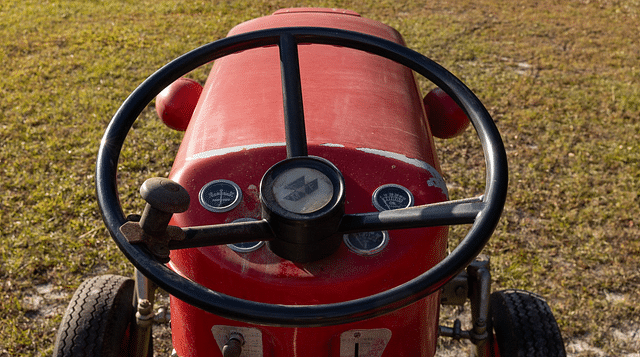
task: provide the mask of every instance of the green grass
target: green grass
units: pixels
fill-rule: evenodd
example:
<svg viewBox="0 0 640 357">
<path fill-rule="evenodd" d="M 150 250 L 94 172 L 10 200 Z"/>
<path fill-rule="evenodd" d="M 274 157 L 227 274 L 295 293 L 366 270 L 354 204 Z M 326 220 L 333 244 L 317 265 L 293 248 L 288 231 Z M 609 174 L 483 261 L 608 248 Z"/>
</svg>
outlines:
<svg viewBox="0 0 640 357">
<path fill-rule="evenodd" d="M 627 347 L 615 341 L 610 329 L 640 324 L 640 205 L 640 50 L 637 46 L 640 8 L 638 1 L 507 1 L 493 0 L 371 1 L 317 1 L 311 5 L 349 8 L 399 29 L 410 46 L 449 68 L 475 91 L 495 118 L 508 150 L 510 166 L 510 192 L 503 219 L 486 250 L 492 257 L 495 288 L 517 287 L 531 290 L 548 297 L 567 340 L 580 337 L 611 355 L 621 355 Z M 0 3 L 0 185 L 0 336 L 0 356 L 50 355 L 56 328 L 71 293 L 85 277 L 103 272 L 128 273 L 132 270 L 103 228 L 94 195 L 94 162 L 101 134 L 121 102 L 149 74 L 179 54 L 221 37 L 235 24 L 297 3 L 290 1 L 55 1 L 10 0 Z M 120 190 L 126 212 L 139 212 L 142 207 L 136 188 L 148 177 L 167 174 L 181 136 L 161 126 L 149 109 L 135 126 L 121 160 Z M 465 197 L 483 189 L 482 159 L 471 130 L 457 139 L 436 142 L 453 197 Z M 207 70 L 199 70 L 192 76 L 203 81 Z"/>
</svg>

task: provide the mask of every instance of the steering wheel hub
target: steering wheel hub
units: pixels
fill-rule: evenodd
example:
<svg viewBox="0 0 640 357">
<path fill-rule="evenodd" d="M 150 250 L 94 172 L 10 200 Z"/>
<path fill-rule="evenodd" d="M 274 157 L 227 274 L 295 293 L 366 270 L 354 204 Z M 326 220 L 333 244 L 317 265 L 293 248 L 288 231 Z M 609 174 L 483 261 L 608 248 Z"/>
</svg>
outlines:
<svg viewBox="0 0 640 357">
<path fill-rule="evenodd" d="M 276 201 L 283 208 L 293 213 L 302 214 L 309 214 L 317 211 L 326 206 L 333 197 L 333 186 L 329 178 L 320 171 L 310 168 L 302 167 L 300 168 L 292 168 L 280 174 L 275 180 L 271 188 Z"/>
<path fill-rule="evenodd" d="M 275 253 L 283 258 L 298 262 L 307 262 L 323 258 L 331 254 L 339 247 L 341 235 L 337 233 L 341 219 L 345 212 L 345 190 L 344 178 L 338 169 L 327 160 L 317 157 L 295 157 L 280 162 L 268 170 L 262 179 L 260 188 L 263 218 L 268 221 L 275 234 L 275 239 L 269 242 L 269 246 Z"/>
</svg>

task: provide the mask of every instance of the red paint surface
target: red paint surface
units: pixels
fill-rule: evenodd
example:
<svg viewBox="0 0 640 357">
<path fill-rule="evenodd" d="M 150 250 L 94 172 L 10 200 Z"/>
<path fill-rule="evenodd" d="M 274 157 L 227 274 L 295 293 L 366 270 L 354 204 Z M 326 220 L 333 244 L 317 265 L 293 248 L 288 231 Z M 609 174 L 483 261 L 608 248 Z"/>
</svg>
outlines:
<svg viewBox="0 0 640 357">
<path fill-rule="evenodd" d="M 185 131 L 189 123 L 198 101 L 203 88 L 199 83 L 191 79 L 185 78 L 180 78 L 163 90 L 156 98 L 156 112 L 164 123 L 169 127 L 176 130 Z"/>
<path fill-rule="evenodd" d="M 470 121 L 464 112 L 451 97 L 439 88 L 435 88 L 426 95 L 424 99 L 424 104 L 427 112 L 432 134 L 436 137 L 444 139 L 451 138 L 459 135 L 466 130 L 470 123 Z"/>
<path fill-rule="evenodd" d="M 342 173 L 346 184 L 347 213 L 375 211 L 370 196 L 379 185 L 395 183 L 412 190 L 417 205 L 447 200 L 442 190 L 428 181 L 434 177 L 428 171 L 398 158 L 416 159 L 438 168 L 421 101 L 412 72 L 385 59 L 341 47 L 318 45 L 300 45 L 299 49 L 309 154 L 329 159 Z M 171 176 L 190 192 L 192 203 L 189 210 L 174 217 L 173 223 L 183 227 L 229 222 L 239 218 L 260 218 L 259 181 L 269 167 L 286 157 L 284 145 L 284 135 L 279 61 L 277 46 L 246 51 L 226 57 L 215 62 L 176 159 Z M 290 305 L 334 303 L 374 294 L 399 285 L 415 277 L 439 262 L 446 254 L 447 228 L 434 228 L 391 231 L 388 247 L 377 255 L 365 257 L 353 253 L 343 245 L 330 257 L 308 264 L 291 263 L 276 256 L 265 246 L 255 252 L 246 254 L 236 253 L 225 246 L 172 251 L 172 267 L 189 278 L 216 291 L 248 300 Z M 437 331 L 439 295 L 435 294 L 410 306 L 385 316 L 351 324 L 319 328 L 283 328 L 261 327 L 266 356 L 338 356 L 340 333 L 352 329 L 389 328 L 393 334 L 383 356 L 430 356 L 434 354 Z M 221 355 L 211 332 L 213 325 L 250 326 L 205 313 L 176 299 L 171 299 L 173 344 L 180 356 Z M 235 27 L 230 34 L 277 26 L 327 26 L 359 31 L 402 42 L 396 31 L 386 26 L 350 13 L 304 12 L 284 12 L 251 21 Z M 211 213 L 198 204 L 198 193 L 205 184 L 218 178 L 236 182 L 243 191 L 243 202 L 228 213 Z M 357 148 L 382 150 L 399 155 L 395 159 L 365 152 Z"/>
<path fill-rule="evenodd" d="M 429 131 L 422 105 L 422 97 L 418 91 L 413 73 L 395 62 L 359 51 L 335 46 L 303 44 L 299 46 L 299 53 L 307 135 L 309 142 L 317 144 L 330 143 L 341 144 L 351 147 L 366 147 L 398 153 L 414 158 L 421 158 L 438 168 L 432 144 L 428 139 Z M 265 143 L 284 142 L 284 132 L 280 66 L 278 48 L 274 46 L 249 50 L 216 60 L 210 74 L 211 80 L 207 81 L 192 119 L 193 125 L 186 131 L 182 146 L 177 158 L 178 162 L 199 153 L 221 148 Z M 264 17 L 238 25 L 229 35 L 260 29 L 281 26 L 320 26 L 354 30 L 402 43 L 401 37 L 395 30 L 378 22 L 351 15 L 320 13 L 291 13 Z"/>
</svg>

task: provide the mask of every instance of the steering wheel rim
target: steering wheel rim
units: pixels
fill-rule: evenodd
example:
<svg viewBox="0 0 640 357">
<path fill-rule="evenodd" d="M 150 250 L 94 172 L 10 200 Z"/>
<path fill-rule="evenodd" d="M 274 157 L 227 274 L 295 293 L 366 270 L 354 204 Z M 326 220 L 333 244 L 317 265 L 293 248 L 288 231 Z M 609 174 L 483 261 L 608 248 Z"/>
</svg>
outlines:
<svg viewBox="0 0 640 357">
<path fill-rule="evenodd" d="M 298 327 L 326 326 L 357 321 L 382 315 L 408 305 L 436 291 L 463 269 L 480 253 L 496 226 L 506 199 L 508 176 L 506 153 L 499 133 L 489 114 L 477 97 L 462 82 L 441 66 L 424 56 L 401 45 L 376 37 L 355 32 L 325 28 L 296 27 L 261 30 L 225 38 L 205 45 L 185 54 L 164 66 L 145 80 L 125 101 L 113 117 L 101 141 L 96 168 L 96 189 L 99 206 L 106 226 L 119 248 L 138 270 L 172 295 L 199 308 L 220 316 L 240 321 L 264 325 Z M 143 246 L 130 244 L 119 229 L 126 221 L 117 193 L 116 180 L 118 161 L 124 141 L 133 123 L 148 104 L 167 86 L 185 74 L 220 57 L 253 48 L 281 44 L 281 38 L 294 39 L 295 44 L 306 43 L 336 45 L 355 49 L 388 58 L 405 66 L 424 76 L 451 96 L 469 117 L 481 141 L 486 163 L 486 184 L 484 194 L 479 198 L 463 200 L 449 204 L 434 205 L 436 212 L 440 206 L 451 214 L 470 208 L 457 223 L 440 222 L 434 225 L 473 223 L 466 236 L 452 252 L 437 265 L 417 277 L 394 288 L 359 299 L 330 304 L 298 306 L 269 304 L 235 298 L 212 290 L 180 276 L 158 261 Z M 340 227 L 341 231 L 362 231 L 364 226 L 373 231 L 385 226 L 384 217 L 398 216 L 401 212 L 388 211 L 377 215 L 346 215 Z M 414 209 L 414 221 L 434 210 L 421 212 Z M 405 227 L 400 224 L 396 229 Z"/>
</svg>

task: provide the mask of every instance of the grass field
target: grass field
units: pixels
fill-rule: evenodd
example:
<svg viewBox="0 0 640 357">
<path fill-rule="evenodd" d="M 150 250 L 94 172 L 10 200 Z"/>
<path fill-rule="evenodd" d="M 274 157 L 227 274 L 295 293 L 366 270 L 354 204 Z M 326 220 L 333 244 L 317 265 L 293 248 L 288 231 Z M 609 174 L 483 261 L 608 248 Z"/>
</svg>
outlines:
<svg viewBox="0 0 640 357">
<path fill-rule="evenodd" d="M 438 0 L 414 0 L 313 1 L 304 5 L 348 8 L 397 28 L 411 47 L 447 67 L 477 93 L 495 119 L 508 149 L 510 168 L 510 193 L 501 224 L 484 252 L 492 256 L 495 288 L 523 288 L 545 295 L 554 311 L 571 354 L 578 356 L 630 356 L 640 348 L 640 170 L 640 2 L 636 0 Z M 129 274 L 132 270 L 109 237 L 101 221 L 94 194 L 94 163 L 101 134 L 121 102 L 150 73 L 183 52 L 224 36 L 229 29 L 240 22 L 300 3 L 274 0 L 254 1 L 61 1 L 6 0 L 0 3 L 0 195 L 0 356 L 40 356 L 50 354 L 60 317 L 75 288 L 87 277 L 107 272 Z M 181 135 L 163 127 L 150 108 L 137 123 L 121 159 L 121 198 L 126 212 L 140 212 L 143 205 L 137 197 L 137 188 L 147 177 L 166 176 Z M 453 198 L 481 193 L 484 178 L 478 173 L 483 161 L 471 130 L 456 139 L 436 142 Z M 191 76 L 204 81 L 206 70 L 198 70 Z"/>
</svg>

